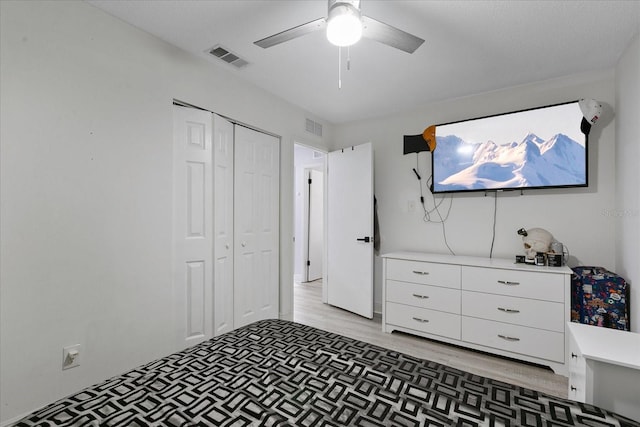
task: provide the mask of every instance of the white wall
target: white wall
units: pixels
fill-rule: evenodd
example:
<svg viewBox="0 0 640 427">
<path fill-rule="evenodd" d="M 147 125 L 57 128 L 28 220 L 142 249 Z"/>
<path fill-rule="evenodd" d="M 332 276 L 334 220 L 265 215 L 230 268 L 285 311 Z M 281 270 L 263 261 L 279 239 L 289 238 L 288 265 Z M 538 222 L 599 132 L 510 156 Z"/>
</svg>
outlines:
<svg viewBox="0 0 640 427">
<path fill-rule="evenodd" d="M 122 22 L 85 3 L 76 1 L 1 1 L 0 5 L 1 127 L 1 208 L 0 421 L 5 421 L 96 382 L 173 351 L 175 323 L 172 300 L 171 265 L 172 159 L 172 99 L 177 98 L 282 136 L 281 155 L 281 315 L 291 316 L 292 239 L 293 233 L 293 140 L 305 140 L 305 112 L 241 81 L 229 70 L 198 59 Z M 81 367 L 61 371 L 63 345 L 83 344 Z M 331 126 L 324 124 L 325 139 L 331 139 Z M 321 147 L 326 143 L 316 138 L 313 143 Z"/>
<path fill-rule="evenodd" d="M 408 211 L 408 201 L 419 199 L 418 182 L 412 170 L 416 165 L 416 154 L 403 155 L 403 135 L 419 134 L 429 125 L 460 120 L 586 98 L 594 98 L 605 103 L 606 116 L 592 128 L 589 141 L 590 173 L 590 184 L 588 189 L 532 190 L 521 196 L 519 192 L 499 193 L 497 203 L 497 222 L 493 256 L 510 258 L 522 253 L 522 241 L 515 231 L 520 228 L 542 227 L 548 230 L 571 250 L 571 265 L 599 265 L 611 269 L 615 268 L 615 222 L 601 213 L 615 205 L 615 126 L 611 111 L 614 104 L 614 75 L 612 71 L 574 76 L 444 102 L 394 116 L 380 118 L 337 126 L 335 130 L 336 149 L 365 141 L 372 141 L 374 147 L 375 167 L 375 193 L 377 198 L 381 238 L 381 253 L 403 250 L 427 251 L 437 253 L 447 253 L 441 225 L 423 222 L 420 206 L 414 213 Z M 489 256 L 491 244 L 494 206 L 494 196 L 482 194 L 454 195 L 450 216 L 445 224 L 447 241 L 456 254 L 465 255 Z M 419 153 L 419 169 L 424 181 L 430 174 L 430 153 Z M 381 307 L 380 258 L 376 258 L 375 305 L 378 311 Z M 429 192 L 424 190 L 430 207 L 434 205 Z M 441 204 L 443 216 L 450 201 L 446 200 Z"/>
<path fill-rule="evenodd" d="M 616 68 L 616 165 L 616 207 L 612 211 L 608 220 L 616 223 L 616 272 L 624 277 L 631 285 L 630 305 L 631 309 L 631 330 L 640 333 L 640 177 L 638 170 L 640 161 L 640 36 L 636 36 L 624 53 Z"/>
</svg>

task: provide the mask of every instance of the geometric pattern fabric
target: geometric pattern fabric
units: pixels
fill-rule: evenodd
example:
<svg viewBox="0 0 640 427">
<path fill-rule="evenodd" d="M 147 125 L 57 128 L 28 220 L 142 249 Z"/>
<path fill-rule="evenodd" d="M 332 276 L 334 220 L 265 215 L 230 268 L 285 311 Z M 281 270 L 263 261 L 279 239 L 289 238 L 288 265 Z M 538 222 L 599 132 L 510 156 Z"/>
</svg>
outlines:
<svg viewBox="0 0 640 427">
<path fill-rule="evenodd" d="M 231 426 L 360 426 L 364 427 L 411 426 L 603 426 L 638 427 L 639 423 L 601 409 L 473 374 L 300 324 L 281 320 L 265 320 L 244 327 L 140 367 L 62 399 L 24 418 L 15 426 Z"/>
</svg>

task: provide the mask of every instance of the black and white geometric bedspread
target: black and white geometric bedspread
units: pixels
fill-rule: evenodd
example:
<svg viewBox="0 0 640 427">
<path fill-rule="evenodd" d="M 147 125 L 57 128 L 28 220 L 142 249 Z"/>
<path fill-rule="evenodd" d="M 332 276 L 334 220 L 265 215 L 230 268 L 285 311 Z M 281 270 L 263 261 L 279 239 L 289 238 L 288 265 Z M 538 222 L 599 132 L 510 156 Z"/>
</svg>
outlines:
<svg viewBox="0 0 640 427">
<path fill-rule="evenodd" d="M 54 403 L 20 421 L 16 426 L 306 426 L 640 426 L 636 422 L 594 407 L 562 399 L 476 375 L 296 323 L 278 320 L 268 320 L 255 323 L 128 372 Z"/>
</svg>

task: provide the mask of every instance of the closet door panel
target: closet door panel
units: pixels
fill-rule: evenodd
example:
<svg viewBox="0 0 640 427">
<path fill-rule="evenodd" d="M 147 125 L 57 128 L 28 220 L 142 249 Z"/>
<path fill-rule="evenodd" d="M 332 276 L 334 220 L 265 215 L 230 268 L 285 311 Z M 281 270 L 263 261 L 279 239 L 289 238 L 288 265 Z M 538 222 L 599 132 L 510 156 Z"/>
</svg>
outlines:
<svg viewBox="0 0 640 427">
<path fill-rule="evenodd" d="M 234 329 L 234 301 L 233 297 L 234 279 L 234 213 L 233 209 L 234 197 L 234 125 L 227 120 L 215 114 L 213 120 L 214 191 L 214 334 L 219 335 Z"/>
<path fill-rule="evenodd" d="M 279 273 L 279 142 L 278 138 L 240 126 L 235 127 L 235 200 L 234 204 L 235 230 L 235 274 L 234 298 L 235 306 L 234 328 L 259 320 L 278 317 Z"/>
<path fill-rule="evenodd" d="M 212 337 L 213 299 L 213 259 L 211 239 L 213 226 L 212 213 L 213 198 L 212 193 L 212 113 L 196 109 L 174 106 L 173 111 L 173 244 L 174 297 L 176 314 L 177 349 L 181 349 L 196 344 Z"/>
<path fill-rule="evenodd" d="M 260 274 L 266 281 L 264 286 L 258 285 L 262 295 L 259 306 L 260 318 L 277 318 L 279 311 L 279 139 L 262 133 L 261 142 L 258 148 L 259 157 L 258 164 L 260 168 L 260 176 L 258 181 L 259 189 L 257 196 L 258 219 L 260 226 L 259 245 L 261 265 Z"/>
</svg>

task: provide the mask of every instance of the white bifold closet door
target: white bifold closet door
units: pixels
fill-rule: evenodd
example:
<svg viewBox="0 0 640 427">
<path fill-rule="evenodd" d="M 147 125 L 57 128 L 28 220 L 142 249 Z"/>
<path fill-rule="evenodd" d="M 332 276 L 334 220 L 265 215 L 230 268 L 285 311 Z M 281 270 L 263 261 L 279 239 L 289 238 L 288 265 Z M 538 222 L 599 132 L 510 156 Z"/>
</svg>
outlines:
<svg viewBox="0 0 640 427">
<path fill-rule="evenodd" d="M 238 125 L 236 125 L 234 143 L 234 329 L 259 320 L 278 317 L 279 305 L 279 138 Z"/>
<path fill-rule="evenodd" d="M 258 320 L 278 317 L 279 307 L 279 139 L 274 137 L 233 123 L 214 114 L 214 142 L 213 146 L 214 168 L 214 301 L 214 334 L 218 335 Z"/>
<path fill-rule="evenodd" d="M 175 315 L 178 348 L 184 348 L 258 320 L 278 317 L 279 307 L 279 138 L 237 125 L 211 112 L 174 105 L 173 220 L 173 256 Z"/>
<path fill-rule="evenodd" d="M 213 227 L 212 154 L 211 144 L 212 134 L 212 122 L 211 113 L 196 109 L 174 106 L 173 187 L 173 267 L 174 299 L 176 318 L 177 345 L 179 349 L 189 347 L 212 337 L 213 295 L 212 258 L 212 231 Z"/>
<path fill-rule="evenodd" d="M 234 125 L 226 119 L 214 114 L 213 118 L 214 136 L 213 148 L 214 166 L 214 303 L 214 332 L 216 336 L 234 329 L 234 229 L 233 207 L 234 199 Z"/>
</svg>

